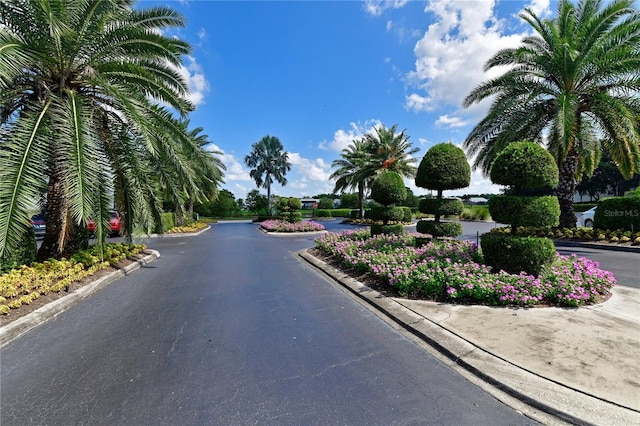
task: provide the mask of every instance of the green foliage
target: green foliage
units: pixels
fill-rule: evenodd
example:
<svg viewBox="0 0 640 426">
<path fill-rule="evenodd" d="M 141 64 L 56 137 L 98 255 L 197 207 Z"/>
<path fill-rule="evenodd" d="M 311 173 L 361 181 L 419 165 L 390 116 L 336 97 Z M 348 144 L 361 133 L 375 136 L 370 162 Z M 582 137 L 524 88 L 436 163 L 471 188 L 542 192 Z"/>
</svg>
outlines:
<svg viewBox="0 0 640 426">
<path fill-rule="evenodd" d="M 473 205 L 475 206 L 465 207 L 461 215 L 461 219 L 472 220 L 476 220 L 487 221 L 492 220 L 489 210 L 488 206 L 483 206 Z"/>
<path fill-rule="evenodd" d="M 371 198 L 380 203 L 387 206 L 401 202 L 406 198 L 407 192 L 402 177 L 396 172 L 385 170 L 380 172 L 371 185 Z"/>
<path fill-rule="evenodd" d="M 370 218 L 375 221 L 382 221 L 385 225 L 389 222 L 402 222 L 405 216 L 405 212 L 404 208 L 400 207 L 375 207 L 371 209 Z"/>
<path fill-rule="evenodd" d="M 493 233 L 486 233 L 481 236 L 481 246 L 484 257 L 485 263 L 489 266 L 496 272 L 503 270 L 509 273 L 516 274 L 523 272 L 535 276 L 539 276 L 544 267 L 550 265 L 554 260 L 556 256 L 556 251 L 553 242 L 547 238 L 523 237 Z"/>
<path fill-rule="evenodd" d="M 554 188 L 558 183 L 558 179 L 559 171 L 554 159 L 544 148 L 537 144 L 530 142 L 516 142 L 508 145 L 496 158 L 491 168 L 490 177 L 492 182 L 496 184 L 516 187 L 517 191 L 524 188 Z"/>
<path fill-rule="evenodd" d="M 371 224 L 371 236 L 382 234 L 393 235 L 403 235 L 405 232 L 402 224 L 393 224 L 389 225 L 381 224 Z"/>
<path fill-rule="evenodd" d="M 449 216 L 455 216 L 459 215 L 463 212 L 464 206 L 463 202 L 459 199 L 455 198 L 451 199 L 437 198 L 425 198 L 420 201 L 419 207 L 419 211 L 423 213 L 436 215 Z"/>
<path fill-rule="evenodd" d="M 332 211 L 328 209 L 319 209 L 315 210 L 315 217 L 328 217 L 328 218 L 332 217 Z"/>
<path fill-rule="evenodd" d="M 161 226 L 159 229 L 155 229 L 157 233 L 162 233 L 167 231 L 175 227 L 176 225 L 176 216 L 174 212 L 166 212 L 161 214 Z"/>
<path fill-rule="evenodd" d="M 350 217 L 352 211 L 349 209 L 331 209 L 332 217 Z"/>
<path fill-rule="evenodd" d="M 36 237 L 33 228 L 30 226 L 24 229 L 21 240 L 18 245 L 10 250 L 9 249 L 1 259 L 0 257 L 0 274 L 12 269 L 18 268 L 22 265 L 30 266 L 36 259 L 37 247 Z"/>
<path fill-rule="evenodd" d="M 616 229 L 631 230 L 635 232 L 640 230 L 640 197 L 615 197 L 599 201 L 594 216 L 594 229 L 607 229 L 612 230 Z"/>
<path fill-rule="evenodd" d="M 338 207 L 345 209 L 356 209 L 359 207 L 358 198 L 358 194 L 356 193 L 344 193 L 340 195 L 340 206 Z"/>
<path fill-rule="evenodd" d="M 251 153 L 244 158 L 244 161 L 247 166 L 251 167 L 250 176 L 255 182 L 258 187 L 263 187 L 267 189 L 268 210 L 271 210 L 271 185 L 274 179 L 283 186 L 287 184 L 286 173 L 291 170 L 291 165 L 289 161 L 289 153 L 285 151 L 283 145 L 277 137 L 265 135 L 261 140 L 253 144 Z"/>
<path fill-rule="evenodd" d="M 494 221 L 505 224 L 509 224 L 514 227 L 523 226 L 558 226 L 559 221 L 560 209 L 557 197 L 553 196 L 532 197 L 512 196 L 493 197 L 489 202 L 489 212 Z"/>
<path fill-rule="evenodd" d="M 413 218 L 413 213 L 411 208 L 406 206 L 400 207 L 400 208 L 403 212 L 403 216 L 401 220 L 401 221 L 405 223 L 409 223 L 412 222 Z"/>
<path fill-rule="evenodd" d="M 470 168 L 464 151 L 450 143 L 441 143 L 435 145 L 429 149 L 421 161 L 419 165 L 415 179 L 416 186 L 440 191 L 464 188 L 470 185 Z"/>
<path fill-rule="evenodd" d="M 430 220 L 421 220 L 417 222 L 416 231 L 419 233 L 432 235 L 432 236 L 437 238 L 442 237 L 455 237 L 462 234 L 462 225 L 458 222 L 438 222 Z"/>
<path fill-rule="evenodd" d="M 318 208 L 321 209 L 333 209 L 334 207 L 333 199 L 327 198 L 321 198 L 319 199 Z"/>
<path fill-rule="evenodd" d="M 301 214 L 300 210 L 302 206 L 300 199 L 293 197 L 284 197 L 279 199 L 276 205 L 278 212 L 280 218 L 290 223 L 300 222 L 301 218 Z"/>
<path fill-rule="evenodd" d="M 222 189 L 219 193 L 215 201 L 207 201 L 203 203 L 194 203 L 194 212 L 198 213 L 200 216 L 211 217 L 228 217 L 233 216 L 239 213 L 239 207 L 235 198 L 234 194 L 227 190 Z"/>
<path fill-rule="evenodd" d="M 577 213 L 584 212 L 598 205 L 596 204 L 598 203 L 578 203 L 574 204 L 574 211 Z"/>
<path fill-rule="evenodd" d="M 246 207 L 250 212 L 260 214 L 268 214 L 268 201 L 266 196 L 259 193 L 259 191 L 254 189 L 248 193 L 245 199 L 244 203 Z"/>
</svg>

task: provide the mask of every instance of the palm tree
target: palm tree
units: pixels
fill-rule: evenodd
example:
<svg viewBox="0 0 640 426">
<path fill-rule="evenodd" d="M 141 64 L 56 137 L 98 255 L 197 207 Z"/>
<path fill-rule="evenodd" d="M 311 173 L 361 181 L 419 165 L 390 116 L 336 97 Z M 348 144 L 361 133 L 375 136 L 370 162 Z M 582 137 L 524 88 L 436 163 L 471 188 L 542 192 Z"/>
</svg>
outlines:
<svg viewBox="0 0 640 426">
<path fill-rule="evenodd" d="M 535 31 L 535 35 L 525 37 L 519 47 L 500 51 L 485 64 L 485 71 L 502 65 L 511 67 L 504 74 L 481 84 L 468 95 L 464 102 L 465 107 L 495 96 L 492 106 L 486 116 L 470 133 L 463 143 L 469 154 L 475 155 L 475 165 L 487 175 L 496 156 L 511 142 L 526 139 L 545 143 L 559 165 L 560 182 L 556 190 L 561 208 L 560 227 L 574 227 L 576 222 L 572 199 L 575 189 L 577 176 L 584 171 L 593 170 L 602 149 L 607 150 L 626 179 L 640 168 L 640 96 L 640 15 L 632 0 L 616 0 L 604 3 L 600 0 L 581 0 L 577 7 L 566 0 L 559 0 L 558 17 L 543 21 L 529 9 L 520 15 Z"/>
<path fill-rule="evenodd" d="M 371 133 L 365 134 L 364 139 L 370 154 L 370 159 L 368 167 L 372 174 L 376 174 L 380 169 L 385 169 L 397 172 L 403 177 L 407 177 L 414 178 L 418 168 L 412 165 L 417 159 L 410 157 L 419 151 L 419 148 L 411 148 L 408 135 L 405 135 L 406 129 L 396 135 L 398 125 L 396 124 L 388 129 L 383 125 L 374 128 L 375 134 Z"/>
<path fill-rule="evenodd" d="M 370 154 L 369 145 L 362 139 L 356 139 L 346 148 L 341 151 L 341 159 L 333 160 L 332 167 L 338 169 L 331 174 L 330 179 L 336 179 L 333 193 L 344 192 L 345 189 L 357 189 L 358 193 L 358 202 L 361 219 L 364 216 L 364 211 L 365 191 L 368 189 L 373 178 L 371 175 L 367 175 L 368 171 L 367 167 L 370 160 Z"/>
<path fill-rule="evenodd" d="M 250 177 L 254 179 L 258 187 L 263 187 L 267 189 L 268 209 L 271 215 L 271 185 L 274 179 L 283 186 L 288 182 L 284 175 L 291 169 L 291 165 L 288 160 L 288 152 L 283 152 L 283 145 L 277 137 L 266 135 L 260 140 L 252 145 L 252 151 L 249 155 L 245 156 L 244 161 L 247 166 L 253 168 L 250 172 Z"/>
<path fill-rule="evenodd" d="M 114 1 L 61 0 L 44 2 L 35 0 L 0 1 L 0 165 L 0 255 L 17 244 L 22 229 L 28 225 L 29 209 L 40 195 L 46 193 L 47 231 L 38 254 L 39 259 L 70 254 L 78 235 L 91 216 L 105 222 L 109 201 L 113 193 L 125 210 L 125 229 L 130 235 L 134 221 L 146 227 L 159 222 L 161 211 L 157 172 L 159 163 L 169 165 L 171 171 L 181 175 L 190 186 L 197 187 L 183 151 L 188 136 L 172 137 L 179 133 L 168 110 L 157 106 L 159 101 L 184 116 L 194 107 L 184 99 L 189 88 L 175 68 L 181 65 L 181 56 L 190 52 L 189 44 L 161 33 L 167 28 L 184 26 L 184 18 L 174 10 L 164 7 L 132 10 L 133 0 Z"/>
</svg>

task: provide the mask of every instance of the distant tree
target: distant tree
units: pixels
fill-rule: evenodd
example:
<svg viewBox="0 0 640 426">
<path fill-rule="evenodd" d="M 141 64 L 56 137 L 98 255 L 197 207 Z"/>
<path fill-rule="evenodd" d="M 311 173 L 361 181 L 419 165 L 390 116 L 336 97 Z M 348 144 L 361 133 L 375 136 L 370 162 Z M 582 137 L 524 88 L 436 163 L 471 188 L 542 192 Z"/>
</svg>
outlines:
<svg viewBox="0 0 640 426">
<path fill-rule="evenodd" d="M 340 195 L 340 208 L 347 209 L 357 209 L 359 208 L 358 201 L 358 194 L 354 193 L 344 193 Z"/>
<path fill-rule="evenodd" d="M 320 198 L 320 200 L 318 204 L 318 208 L 321 209 L 333 209 L 334 207 L 333 199 L 332 198 L 328 198 L 324 197 L 322 198 Z"/>
<path fill-rule="evenodd" d="M 260 194 L 258 190 L 251 190 L 247 195 L 245 199 L 245 206 L 250 212 L 260 214 L 267 213 L 269 205 L 267 199 L 267 197 L 262 194 Z"/>
<path fill-rule="evenodd" d="M 253 168 L 250 172 L 250 175 L 254 180 L 257 186 L 267 188 L 268 213 L 271 214 L 271 185 L 274 180 L 284 186 L 287 182 L 285 175 L 291 168 L 288 156 L 288 152 L 284 151 L 283 145 L 277 137 L 266 135 L 259 142 L 252 144 L 252 152 L 243 159 L 246 165 Z"/>
<path fill-rule="evenodd" d="M 399 204 L 400 206 L 413 207 L 417 207 L 419 202 L 418 198 L 409 187 L 406 187 L 407 195 L 404 201 L 400 202 Z"/>
</svg>

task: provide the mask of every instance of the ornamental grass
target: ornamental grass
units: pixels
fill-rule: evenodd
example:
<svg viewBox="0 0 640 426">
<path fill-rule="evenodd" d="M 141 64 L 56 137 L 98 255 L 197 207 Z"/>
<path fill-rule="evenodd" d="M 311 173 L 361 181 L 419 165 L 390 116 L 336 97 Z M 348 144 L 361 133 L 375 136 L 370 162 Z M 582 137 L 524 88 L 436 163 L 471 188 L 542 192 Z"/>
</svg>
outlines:
<svg viewBox="0 0 640 426">
<path fill-rule="evenodd" d="M 332 257 L 345 267 L 359 273 L 368 273 L 404 297 L 452 302 L 491 305 L 513 305 L 528 306 L 542 304 L 574 307 L 597 302 L 616 284 L 612 273 L 599 268 L 599 264 L 583 257 L 557 255 L 553 264 L 536 277 L 523 273 L 516 275 L 503 272 L 493 273 L 489 267 L 483 264 L 482 254 L 474 242 L 462 240 L 433 240 L 421 246 L 416 246 L 416 239 L 423 240 L 429 236 L 412 232 L 401 236 L 381 235 L 372 236 L 366 231 L 351 231 L 340 233 L 329 233 L 315 240 L 316 247 Z"/>
</svg>

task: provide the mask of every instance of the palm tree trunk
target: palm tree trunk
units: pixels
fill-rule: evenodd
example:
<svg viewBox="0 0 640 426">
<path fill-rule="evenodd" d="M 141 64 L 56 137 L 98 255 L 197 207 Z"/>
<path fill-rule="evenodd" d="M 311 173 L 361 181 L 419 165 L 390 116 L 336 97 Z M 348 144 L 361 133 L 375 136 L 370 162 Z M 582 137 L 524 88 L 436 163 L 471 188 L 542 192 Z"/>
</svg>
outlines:
<svg viewBox="0 0 640 426">
<path fill-rule="evenodd" d="M 577 218 L 573 208 L 573 198 L 576 186 L 576 180 L 575 178 L 579 160 L 577 153 L 572 149 L 560 165 L 559 170 L 559 182 L 556 191 L 560 207 L 560 215 L 559 226 L 563 228 L 572 228 L 576 226 L 577 222 Z"/>
<path fill-rule="evenodd" d="M 359 213 L 359 217 L 360 219 L 364 219 L 364 185 L 360 184 L 358 186 L 358 195 Z"/>
<path fill-rule="evenodd" d="M 37 253 L 37 261 L 43 261 L 52 258 L 59 257 L 60 251 L 61 235 L 66 227 L 64 226 L 67 215 L 63 204 L 64 194 L 62 175 L 58 170 L 50 174 L 49 179 L 45 208 L 46 222 L 46 229 L 43 241 Z M 62 235 L 62 244 L 66 243 L 67 235 Z"/>
</svg>

